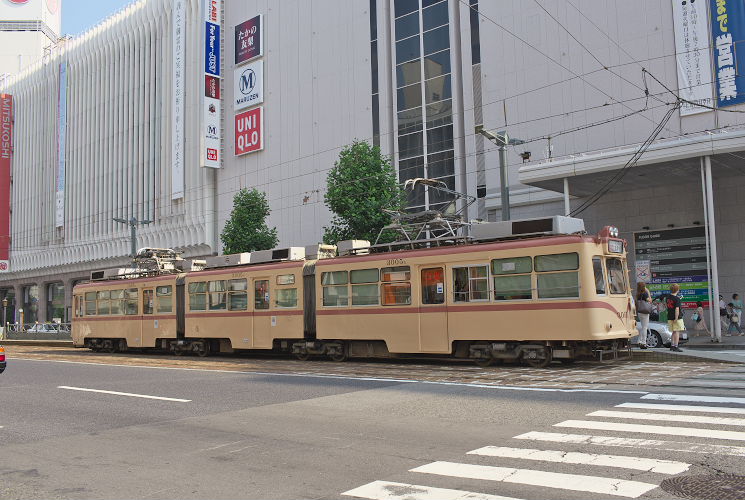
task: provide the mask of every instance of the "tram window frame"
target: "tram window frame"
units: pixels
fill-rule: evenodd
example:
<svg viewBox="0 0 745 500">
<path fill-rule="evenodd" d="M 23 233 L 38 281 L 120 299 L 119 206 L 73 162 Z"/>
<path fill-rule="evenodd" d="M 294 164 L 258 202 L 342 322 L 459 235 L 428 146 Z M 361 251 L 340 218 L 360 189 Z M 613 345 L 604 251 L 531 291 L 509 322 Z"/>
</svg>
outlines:
<svg viewBox="0 0 745 500">
<path fill-rule="evenodd" d="M 606 296 L 608 291 L 606 276 L 603 264 L 603 256 L 593 256 L 592 260 L 594 280 L 595 286 L 595 294 L 599 296 Z M 602 288 L 599 288 L 598 284 L 602 284 Z M 598 277 L 601 281 L 599 283 Z"/>
<path fill-rule="evenodd" d="M 142 295 L 142 315 L 150 315 L 154 314 L 155 308 L 155 290 L 151 288 L 147 289 L 144 289 Z"/>
<path fill-rule="evenodd" d="M 491 295 L 495 301 L 518 300 L 533 300 L 533 262 L 532 257 L 526 256 L 510 257 L 512 258 L 491 259 L 490 268 L 492 278 L 490 283 L 492 286 Z M 498 283 L 506 283 L 512 283 L 520 282 L 520 285 L 498 286 Z M 524 281 L 527 277 L 527 287 Z"/>
<path fill-rule="evenodd" d="M 367 268 L 363 269 L 351 270 L 349 278 L 351 289 L 351 305 L 356 306 L 376 306 L 380 304 L 380 290 L 379 286 L 380 278 L 380 270 L 377 268 Z"/>
<path fill-rule="evenodd" d="M 173 312 L 173 304 L 172 285 L 164 285 L 162 286 L 158 286 L 155 288 L 156 304 L 156 312 L 160 314 L 163 313 L 169 313 Z"/>
<path fill-rule="evenodd" d="M 294 285 L 295 283 L 295 275 L 293 274 L 284 274 L 282 275 L 277 275 L 276 280 L 276 284 L 279 285 Z"/>
<path fill-rule="evenodd" d="M 323 288 L 322 293 L 322 302 L 324 307 L 348 307 L 349 303 L 349 288 L 348 290 L 349 277 L 347 271 L 330 271 L 321 273 L 321 283 Z M 342 275 L 344 278 L 342 281 Z"/>
<path fill-rule="evenodd" d="M 279 288 L 275 290 L 275 304 L 277 308 L 296 308 L 298 304 L 298 299 L 297 288 Z"/>
<path fill-rule="evenodd" d="M 115 290 L 111 290 L 111 304 L 110 315 L 123 315 L 126 308 L 125 301 L 125 289 L 117 289 Z"/>
<path fill-rule="evenodd" d="M 421 268 L 420 277 L 420 283 L 422 295 L 422 305 L 431 305 L 444 304 L 446 295 L 445 284 L 445 267 Z M 434 278 L 425 276 L 425 273 L 429 273 L 431 272 L 439 272 L 439 276 L 435 275 Z M 442 291 L 437 290 L 437 285 L 441 285 Z"/>
<path fill-rule="evenodd" d="M 628 284 L 625 278 L 626 273 L 622 258 L 616 257 L 605 257 L 605 264 L 608 283 L 608 290 L 611 295 L 623 295 L 627 293 L 628 289 Z M 609 264 L 612 261 L 617 261 L 620 267 L 620 274 L 616 279 L 620 279 L 620 284 L 622 287 L 620 291 L 614 291 L 618 289 L 613 285 L 616 285 L 615 281 L 612 275 L 612 271 L 619 271 L 619 270 L 612 270 Z"/>
<path fill-rule="evenodd" d="M 97 315 L 109 315 L 111 307 L 110 306 L 111 302 L 110 297 L 110 290 L 101 290 L 97 292 Z"/>
<path fill-rule="evenodd" d="M 242 278 L 240 279 L 231 279 L 228 283 L 228 309 L 232 311 L 244 311 L 248 310 L 248 282 L 247 278 Z"/>
<path fill-rule="evenodd" d="M 253 283 L 254 295 L 254 310 L 266 310 L 270 309 L 271 300 L 270 283 L 269 279 L 255 279 Z"/>
<path fill-rule="evenodd" d="M 124 305 L 125 303 L 124 312 L 125 315 L 135 316 L 139 314 L 139 288 L 130 288 L 125 290 L 125 294 Z"/>
<path fill-rule="evenodd" d="M 461 303 L 478 302 L 489 302 L 491 293 L 490 286 L 490 264 L 475 264 L 463 266 L 453 266 L 453 302 Z M 486 283 L 486 290 L 477 290 L 472 286 L 471 282 L 480 282 L 483 281 Z M 461 290 L 457 285 L 459 281 L 458 277 L 462 283 L 464 277 L 468 286 L 466 291 Z M 485 276 L 473 276 L 472 269 L 484 269 Z M 455 274 L 465 269 L 467 275 L 459 277 Z M 476 293 L 481 294 L 485 294 L 485 298 L 473 298 Z"/>
<path fill-rule="evenodd" d="M 534 269 L 536 273 L 536 287 L 538 299 L 547 300 L 578 299 L 580 296 L 581 284 L 579 278 L 579 254 L 576 252 L 568 252 L 564 253 L 539 255 L 534 256 Z M 573 261 L 568 265 L 559 259 L 572 255 Z M 571 290 L 571 292 L 566 294 L 562 292 L 558 293 L 554 290 Z M 572 279 L 571 283 L 556 280 L 566 280 L 567 278 Z"/>
<path fill-rule="evenodd" d="M 93 291 L 94 292 L 85 292 L 84 299 L 84 316 L 93 316 L 97 315 L 97 292 Z M 92 303 L 92 309 L 89 309 L 89 307 Z"/>
<path fill-rule="evenodd" d="M 384 306 L 407 306 L 412 304 L 411 279 L 411 270 L 410 266 L 396 266 L 382 268 L 380 272 L 381 285 L 380 292 L 381 298 L 380 303 Z"/>
<path fill-rule="evenodd" d="M 207 281 L 198 281 L 188 283 L 189 305 L 189 311 L 207 311 L 208 304 L 207 297 Z"/>
<path fill-rule="evenodd" d="M 208 282 L 208 307 L 209 311 L 223 311 L 227 310 L 228 298 L 228 291 L 227 280 L 213 280 Z"/>
</svg>

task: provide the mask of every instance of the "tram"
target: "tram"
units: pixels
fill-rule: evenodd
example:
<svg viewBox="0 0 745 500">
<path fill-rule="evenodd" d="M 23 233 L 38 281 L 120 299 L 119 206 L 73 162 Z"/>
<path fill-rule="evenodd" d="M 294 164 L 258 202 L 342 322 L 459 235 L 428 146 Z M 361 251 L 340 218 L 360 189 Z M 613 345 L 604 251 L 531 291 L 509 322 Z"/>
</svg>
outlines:
<svg viewBox="0 0 745 500">
<path fill-rule="evenodd" d="M 136 348 L 202 355 L 217 352 L 280 352 L 303 359 L 325 356 L 340 362 L 352 357 L 392 357 L 415 356 L 467 358 L 485 366 L 501 361 L 522 362 L 535 367 L 548 366 L 552 361 L 571 362 L 577 359 L 617 357 L 628 351 L 629 339 L 636 334 L 634 304 L 629 283 L 625 241 L 619 238 L 617 228 L 605 227 L 596 235 L 560 231 L 569 218 L 555 217 L 541 221 L 513 221 L 483 225 L 480 238 L 420 243 L 404 249 L 389 245 L 358 246 L 344 255 L 306 258 L 292 248 L 258 253 L 273 256 L 263 260 L 250 255 L 250 263 L 199 270 L 171 266 L 168 271 L 120 273 L 111 278 L 83 283 L 75 286 L 72 331 L 74 346 L 113 352 Z"/>
</svg>

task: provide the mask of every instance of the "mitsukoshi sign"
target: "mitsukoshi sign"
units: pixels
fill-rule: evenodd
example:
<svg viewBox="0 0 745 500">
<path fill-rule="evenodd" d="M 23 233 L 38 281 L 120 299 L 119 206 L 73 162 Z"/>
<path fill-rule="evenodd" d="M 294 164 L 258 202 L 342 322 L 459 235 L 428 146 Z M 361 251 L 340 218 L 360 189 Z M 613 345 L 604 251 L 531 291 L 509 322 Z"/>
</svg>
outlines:
<svg viewBox="0 0 745 500">
<path fill-rule="evenodd" d="M 0 94 L 0 273 L 9 271 L 10 224 L 10 195 L 11 163 L 13 151 L 13 100 L 11 95 L 5 94 Z"/>
</svg>

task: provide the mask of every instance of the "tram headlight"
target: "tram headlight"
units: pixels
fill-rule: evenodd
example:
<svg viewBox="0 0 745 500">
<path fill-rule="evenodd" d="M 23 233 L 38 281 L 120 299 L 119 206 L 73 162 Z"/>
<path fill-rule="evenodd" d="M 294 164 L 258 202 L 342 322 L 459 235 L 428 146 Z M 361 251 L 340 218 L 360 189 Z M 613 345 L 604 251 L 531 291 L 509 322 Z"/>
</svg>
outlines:
<svg viewBox="0 0 745 500">
<path fill-rule="evenodd" d="M 614 226 L 610 226 L 609 229 L 609 236 L 613 238 L 617 238 L 619 236 L 619 232 L 618 228 Z"/>
</svg>

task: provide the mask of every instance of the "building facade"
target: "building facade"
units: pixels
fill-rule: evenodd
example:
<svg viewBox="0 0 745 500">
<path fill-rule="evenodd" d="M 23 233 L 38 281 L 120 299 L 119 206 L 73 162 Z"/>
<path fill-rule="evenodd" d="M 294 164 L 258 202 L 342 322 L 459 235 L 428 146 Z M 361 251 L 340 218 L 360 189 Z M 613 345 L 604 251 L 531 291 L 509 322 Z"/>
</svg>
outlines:
<svg viewBox="0 0 745 500">
<path fill-rule="evenodd" d="M 139 246 L 174 247 L 193 257 L 220 253 L 219 233 L 230 213 L 233 196 L 242 186 L 266 191 L 272 211 L 268 224 L 277 227 L 282 246 L 318 243 L 330 215 L 323 202 L 327 174 L 344 146 L 357 139 L 377 144 L 392 159 L 401 179 L 432 177 L 477 200 L 467 211 L 469 220 L 500 220 L 502 187 L 498 146 L 476 131 L 477 126 L 514 138 L 505 155 L 512 219 L 571 213 L 585 218 L 589 233 L 613 223 L 632 244 L 637 232 L 693 227 L 706 229 L 706 250 L 696 247 L 671 266 L 705 265 L 704 274 L 716 265 L 720 292 L 726 295 L 745 291 L 745 176 L 744 107 L 733 87 L 745 82 L 729 70 L 738 38 L 734 20 L 745 15 L 738 4 L 726 2 L 733 29 L 723 38 L 708 1 L 686 4 L 665 0 L 535 2 L 459 0 L 184 0 L 183 133 L 183 197 L 174 197 L 174 171 L 178 172 L 174 109 L 174 2 L 143 0 L 80 37 L 66 43 L 42 63 L 9 80 L 0 90 L 13 96 L 15 110 L 9 270 L 0 276 L 0 295 L 12 293 L 27 308 L 37 301 L 37 319 L 50 319 L 76 279 L 85 279 L 91 270 L 125 264 L 129 248 L 129 228 L 112 218 L 153 221 L 138 227 Z M 59 225 L 59 92 L 61 68 L 66 72 L 66 136 L 64 152 L 64 224 Z M 420 187 L 408 195 L 411 209 L 444 209 L 452 198 Z M 628 163 L 651 137 L 638 163 Z"/>
<path fill-rule="evenodd" d="M 61 35 L 61 0 L 1 0 L 0 5 L 0 80 L 20 72 L 41 59 L 46 55 L 50 55 Z"/>
</svg>

